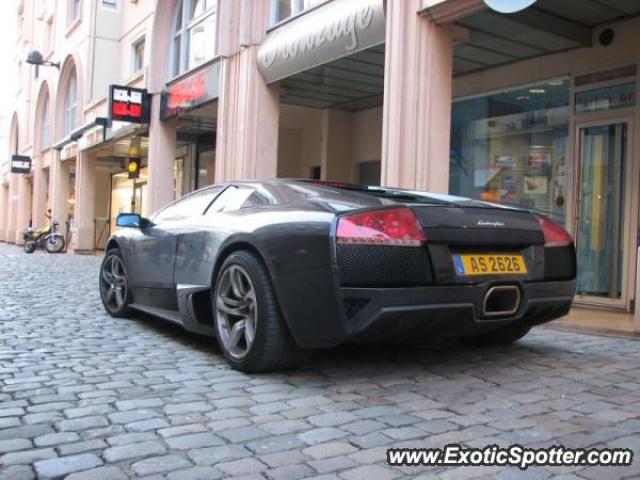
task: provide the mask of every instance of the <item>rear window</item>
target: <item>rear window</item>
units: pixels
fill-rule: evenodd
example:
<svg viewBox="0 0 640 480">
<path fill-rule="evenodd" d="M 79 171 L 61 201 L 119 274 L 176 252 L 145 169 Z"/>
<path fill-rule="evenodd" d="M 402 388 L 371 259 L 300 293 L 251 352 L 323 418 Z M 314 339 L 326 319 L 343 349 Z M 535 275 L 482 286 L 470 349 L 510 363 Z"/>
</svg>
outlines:
<svg viewBox="0 0 640 480">
<path fill-rule="evenodd" d="M 423 192 L 412 191 L 374 186 L 359 185 L 346 183 L 334 182 L 324 182 L 304 181 L 304 183 L 317 188 L 343 191 L 357 194 L 361 194 L 369 196 L 398 202 L 399 203 L 421 203 L 434 205 L 451 204 L 451 201 L 435 198 Z"/>
<path fill-rule="evenodd" d="M 489 203 L 462 197 L 444 194 L 440 194 L 411 190 L 373 186 L 369 186 L 337 182 L 305 181 L 302 182 L 318 188 L 336 190 L 355 193 L 383 199 L 387 201 L 402 203 L 412 203 L 430 205 L 452 205 L 459 206 L 500 208 L 500 206 Z"/>
</svg>

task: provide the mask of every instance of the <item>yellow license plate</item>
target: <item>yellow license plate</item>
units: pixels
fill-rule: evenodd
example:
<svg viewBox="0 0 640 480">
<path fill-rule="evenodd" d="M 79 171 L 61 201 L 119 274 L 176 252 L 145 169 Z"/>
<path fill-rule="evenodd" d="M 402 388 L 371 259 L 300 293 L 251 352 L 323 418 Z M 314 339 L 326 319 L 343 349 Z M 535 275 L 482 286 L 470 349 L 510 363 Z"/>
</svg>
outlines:
<svg viewBox="0 0 640 480">
<path fill-rule="evenodd" d="M 503 275 L 525 275 L 528 273 L 526 264 L 521 254 L 463 254 L 461 255 L 453 255 L 454 264 L 457 275 L 462 276 Z"/>
</svg>

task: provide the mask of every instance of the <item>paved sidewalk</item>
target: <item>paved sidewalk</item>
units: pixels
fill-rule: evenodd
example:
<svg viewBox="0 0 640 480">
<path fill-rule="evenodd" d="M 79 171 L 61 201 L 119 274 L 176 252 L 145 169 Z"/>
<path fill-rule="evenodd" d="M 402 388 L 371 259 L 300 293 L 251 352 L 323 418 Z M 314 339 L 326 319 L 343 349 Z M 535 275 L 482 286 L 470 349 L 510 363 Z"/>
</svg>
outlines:
<svg viewBox="0 0 640 480">
<path fill-rule="evenodd" d="M 629 468 L 536 468 L 525 471 L 491 468 L 391 468 L 385 465 L 387 446 L 439 447 L 459 441 L 474 446 L 501 444 L 629 447 L 640 457 L 640 343 L 636 339 L 590 336 L 539 328 L 514 347 L 478 351 L 455 344 L 419 347 L 396 346 L 348 347 L 318 353 L 305 367 L 290 373 L 247 375 L 229 369 L 212 340 L 197 336 L 148 317 L 131 320 L 112 319 L 103 312 L 96 287 L 100 258 L 37 253 L 27 257 L 19 248 L 0 243 L 0 479 L 58 478 L 107 480 L 134 477 L 181 479 L 255 478 L 284 479 L 308 478 L 381 480 L 410 477 L 451 479 L 480 478 L 576 479 L 640 478 L 640 458 Z"/>
</svg>

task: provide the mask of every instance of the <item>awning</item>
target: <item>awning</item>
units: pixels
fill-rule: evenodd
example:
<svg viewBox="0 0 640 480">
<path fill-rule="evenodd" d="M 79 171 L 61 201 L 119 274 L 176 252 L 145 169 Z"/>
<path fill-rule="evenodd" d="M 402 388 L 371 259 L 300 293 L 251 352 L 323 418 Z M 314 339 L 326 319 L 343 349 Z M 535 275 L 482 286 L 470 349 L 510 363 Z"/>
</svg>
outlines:
<svg viewBox="0 0 640 480">
<path fill-rule="evenodd" d="M 105 140 L 97 143 L 85 146 L 82 150 L 87 152 L 91 152 L 99 157 L 116 157 L 120 158 L 137 157 L 144 157 L 148 156 L 148 125 L 143 125 L 131 124 L 115 130 L 108 129 Z"/>
<path fill-rule="evenodd" d="M 591 46 L 593 29 L 604 24 L 629 18 L 640 14 L 640 0 L 539 0 L 532 6 L 515 14 L 504 15 L 486 9 L 456 20 L 456 24 L 469 30 L 469 39 L 454 46 L 454 75 L 464 74 L 526 59 L 572 49 Z"/>
</svg>

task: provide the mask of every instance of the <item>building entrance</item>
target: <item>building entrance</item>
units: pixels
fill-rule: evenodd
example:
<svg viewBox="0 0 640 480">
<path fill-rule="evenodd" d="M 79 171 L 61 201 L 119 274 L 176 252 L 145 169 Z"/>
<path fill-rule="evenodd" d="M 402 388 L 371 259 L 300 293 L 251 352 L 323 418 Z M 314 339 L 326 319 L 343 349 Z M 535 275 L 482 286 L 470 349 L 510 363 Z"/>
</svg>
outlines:
<svg viewBox="0 0 640 480">
<path fill-rule="evenodd" d="M 578 147 L 578 172 L 575 233 L 578 265 L 578 278 L 577 291 L 584 301 L 626 306 L 630 279 L 628 275 L 632 262 L 633 249 L 629 241 L 630 224 L 629 205 L 631 189 L 629 181 L 632 176 L 629 159 L 631 126 L 629 121 L 610 120 L 606 123 L 595 123 L 579 125 L 577 129 Z"/>
</svg>

